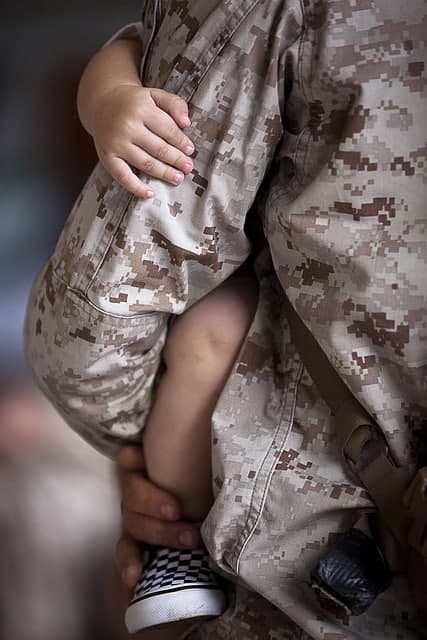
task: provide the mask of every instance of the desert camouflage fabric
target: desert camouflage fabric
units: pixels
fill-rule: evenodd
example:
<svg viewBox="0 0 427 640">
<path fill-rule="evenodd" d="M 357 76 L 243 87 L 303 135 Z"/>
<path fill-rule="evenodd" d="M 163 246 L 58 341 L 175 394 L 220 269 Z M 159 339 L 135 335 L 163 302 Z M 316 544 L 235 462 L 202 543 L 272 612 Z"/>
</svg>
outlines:
<svg viewBox="0 0 427 640">
<path fill-rule="evenodd" d="M 384 429 L 397 460 L 404 465 L 425 464 L 427 403 L 426 382 L 427 335 L 426 74 L 427 3 L 423 0 L 221 0 L 148 0 L 143 18 L 143 83 L 175 92 L 189 102 L 192 124 L 189 134 L 196 145 L 195 169 L 178 189 L 153 180 L 156 199 L 144 202 L 128 195 L 97 166 L 77 202 L 52 257 L 34 286 L 27 319 L 27 352 L 40 385 L 72 427 L 99 449 L 112 456 L 124 442 L 139 441 L 151 401 L 170 315 L 180 313 L 231 275 L 254 250 L 261 294 L 256 317 L 213 417 L 213 459 L 216 502 L 204 525 L 204 537 L 214 561 L 237 585 L 226 615 L 190 633 L 191 640 L 417 640 L 427 637 L 427 620 L 413 609 L 404 577 L 399 577 L 364 616 L 339 619 L 319 608 L 308 585 L 310 569 L 340 531 L 348 527 L 355 509 L 370 505 L 369 496 L 343 466 L 335 446 L 334 423 L 291 342 L 282 303 L 285 292 L 345 382 Z"/>
</svg>

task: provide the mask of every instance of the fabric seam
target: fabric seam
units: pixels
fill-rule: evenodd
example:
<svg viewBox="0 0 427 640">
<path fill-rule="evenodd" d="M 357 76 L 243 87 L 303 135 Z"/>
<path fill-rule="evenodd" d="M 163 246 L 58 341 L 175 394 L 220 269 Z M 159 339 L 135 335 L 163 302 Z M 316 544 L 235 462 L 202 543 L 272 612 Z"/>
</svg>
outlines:
<svg viewBox="0 0 427 640">
<path fill-rule="evenodd" d="M 251 500 L 248 510 L 248 514 L 240 536 L 233 550 L 232 555 L 236 557 L 236 574 L 239 575 L 240 563 L 246 548 L 253 536 L 262 514 L 269 489 L 271 484 L 271 480 L 277 461 L 275 458 L 271 463 L 262 492 L 259 509 L 254 509 L 253 504 L 254 498 L 263 468 L 267 465 L 272 449 L 279 439 L 281 432 L 285 432 L 280 440 L 280 448 L 283 448 L 292 427 L 295 409 L 296 396 L 304 367 L 299 359 L 294 354 L 293 365 L 297 364 L 297 369 L 295 377 L 294 390 L 291 379 L 282 393 L 282 402 L 280 410 L 280 416 L 269 447 L 258 469 L 257 477 L 254 482 Z M 287 407 L 290 407 L 290 414 L 286 425 L 283 424 L 284 420 L 284 414 Z M 250 527 L 249 522 L 255 516 L 253 525 Z M 250 530 L 245 534 L 246 529 Z"/>
</svg>

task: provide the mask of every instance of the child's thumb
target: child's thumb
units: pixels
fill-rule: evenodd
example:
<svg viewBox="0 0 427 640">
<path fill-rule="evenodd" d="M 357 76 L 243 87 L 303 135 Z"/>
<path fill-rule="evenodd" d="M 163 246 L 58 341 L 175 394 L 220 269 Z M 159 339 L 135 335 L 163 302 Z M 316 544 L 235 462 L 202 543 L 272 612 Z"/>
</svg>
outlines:
<svg viewBox="0 0 427 640">
<path fill-rule="evenodd" d="M 178 96 L 159 89 L 153 89 L 151 93 L 156 105 L 170 115 L 180 127 L 188 127 L 191 123 L 188 113 L 188 105 L 183 99 Z"/>
</svg>

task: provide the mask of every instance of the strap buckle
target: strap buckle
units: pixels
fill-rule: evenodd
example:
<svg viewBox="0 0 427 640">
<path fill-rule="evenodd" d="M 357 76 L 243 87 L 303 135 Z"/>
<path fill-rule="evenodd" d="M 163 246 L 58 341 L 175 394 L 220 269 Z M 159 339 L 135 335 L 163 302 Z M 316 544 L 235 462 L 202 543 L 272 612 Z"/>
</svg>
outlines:
<svg viewBox="0 0 427 640">
<path fill-rule="evenodd" d="M 362 471 L 378 458 L 387 458 L 391 461 L 388 444 L 381 432 L 376 428 L 369 424 L 360 424 L 352 430 L 350 435 L 342 450 L 343 455 L 346 462 L 355 476 L 359 477 Z"/>
</svg>

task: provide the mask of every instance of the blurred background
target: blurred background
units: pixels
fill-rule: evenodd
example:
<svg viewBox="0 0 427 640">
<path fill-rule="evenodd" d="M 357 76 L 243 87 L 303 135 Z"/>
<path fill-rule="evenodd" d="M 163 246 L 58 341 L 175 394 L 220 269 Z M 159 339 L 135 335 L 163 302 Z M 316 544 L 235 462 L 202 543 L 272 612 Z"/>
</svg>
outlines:
<svg viewBox="0 0 427 640">
<path fill-rule="evenodd" d="M 75 104 L 78 81 L 87 60 L 118 28 L 139 18 L 142 0 L 89 0 L 70 0 L 66 3 L 40 0 L 36 3 L 9 3 L 1 10 L 0 35 L 0 365 L 0 640 L 112 640 L 117 637 L 113 629 L 106 587 L 119 521 L 118 499 L 111 465 L 87 446 L 65 426 L 34 388 L 25 365 L 22 347 L 22 331 L 26 302 L 32 281 L 52 250 L 63 223 L 96 160 L 91 141 L 79 124 Z"/>
</svg>

